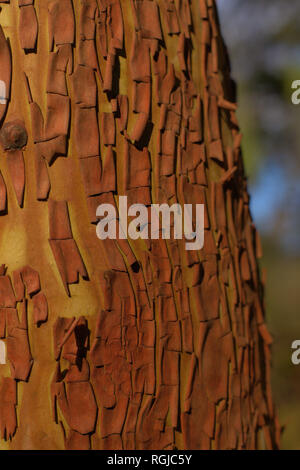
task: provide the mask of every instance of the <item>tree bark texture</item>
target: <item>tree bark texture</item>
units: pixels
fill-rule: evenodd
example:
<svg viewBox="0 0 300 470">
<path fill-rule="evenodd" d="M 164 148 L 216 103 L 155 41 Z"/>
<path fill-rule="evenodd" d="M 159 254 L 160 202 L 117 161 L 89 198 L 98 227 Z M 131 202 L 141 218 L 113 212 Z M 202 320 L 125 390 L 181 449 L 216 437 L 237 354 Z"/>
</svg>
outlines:
<svg viewBox="0 0 300 470">
<path fill-rule="evenodd" d="M 229 60 L 220 32 L 215 3 L 211 0 L 6 0 L 0 2 L 0 116 L 1 120 L 0 201 L 0 250 L 2 266 L 0 270 L 0 336 L 6 348 L 7 363 L 0 366 L 0 449 L 273 449 L 279 446 L 279 429 L 270 390 L 270 337 L 265 322 L 262 283 L 256 258 L 261 255 L 259 239 L 249 211 L 249 199 L 241 154 L 241 136 L 236 117 L 235 85 L 230 78 Z M 118 208 L 118 195 L 126 195 L 129 203 L 205 204 L 205 245 L 201 251 L 185 251 L 185 240 L 99 240 L 96 235 L 96 207 L 107 202 Z"/>
</svg>

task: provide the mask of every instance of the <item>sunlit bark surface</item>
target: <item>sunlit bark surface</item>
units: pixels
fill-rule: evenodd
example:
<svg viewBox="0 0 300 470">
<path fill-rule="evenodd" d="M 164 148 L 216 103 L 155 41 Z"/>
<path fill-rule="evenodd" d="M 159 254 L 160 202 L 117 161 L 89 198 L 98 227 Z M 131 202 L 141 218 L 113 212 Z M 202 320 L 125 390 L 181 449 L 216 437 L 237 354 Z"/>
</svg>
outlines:
<svg viewBox="0 0 300 470">
<path fill-rule="evenodd" d="M 258 236 L 249 211 L 249 200 L 241 155 L 241 136 L 236 117 L 236 97 L 213 0 L 8 0 L 0 2 L 0 117 L 1 121 L 0 188 L 0 334 L 7 353 L 0 367 L 0 449 L 234 449 L 277 448 L 279 431 L 270 390 L 270 337 L 264 321 L 263 288 L 256 260 L 261 254 Z M 205 245 L 201 251 L 186 251 L 184 240 L 99 240 L 96 235 L 96 207 L 107 202 L 118 208 L 118 195 L 128 196 L 128 203 L 205 204 Z"/>
</svg>

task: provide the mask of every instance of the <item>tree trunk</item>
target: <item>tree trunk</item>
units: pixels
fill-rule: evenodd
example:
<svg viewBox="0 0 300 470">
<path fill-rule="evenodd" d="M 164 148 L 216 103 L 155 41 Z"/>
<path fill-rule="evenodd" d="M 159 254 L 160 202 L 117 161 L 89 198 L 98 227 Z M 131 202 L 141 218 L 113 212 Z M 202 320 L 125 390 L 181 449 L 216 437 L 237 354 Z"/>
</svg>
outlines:
<svg viewBox="0 0 300 470">
<path fill-rule="evenodd" d="M 230 79 L 229 62 L 221 36 L 214 0 L 3 0 L 0 16 L 0 113 L 1 123 L 0 226 L 1 230 L 0 311 L 1 362 L 0 369 L 0 449 L 272 449 L 278 447 L 279 429 L 270 391 L 270 337 L 264 321 L 263 288 L 256 259 L 261 253 L 258 236 L 249 213 L 249 199 L 240 148 L 241 136 L 236 118 L 235 85 Z M 97 206 L 107 202 L 117 207 L 120 195 L 127 196 L 129 203 L 205 204 L 205 247 L 198 251 L 186 251 L 185 240 L 100 239 L 96 238 Z"/>
</svg>

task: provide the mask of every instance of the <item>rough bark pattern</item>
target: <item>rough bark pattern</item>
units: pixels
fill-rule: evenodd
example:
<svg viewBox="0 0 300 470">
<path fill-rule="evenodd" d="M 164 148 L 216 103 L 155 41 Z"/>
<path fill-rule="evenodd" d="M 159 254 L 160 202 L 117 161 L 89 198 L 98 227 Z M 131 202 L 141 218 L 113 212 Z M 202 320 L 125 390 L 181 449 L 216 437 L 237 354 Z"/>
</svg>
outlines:
<svg viewBox="0 0 300 470">
<path fill-rule="evenodd" d="M 2 4 L 0 35 L 1 125 L 0 200 L 1 256 L 13 278 L 14 289 L 3 265 L 0 278 L 0 335 L 6 341 L 9 366 L 1 366 L 0 411 L 1 449 L 232 449 L 277 448 L 279 439 L 279 429 L 270 391 L 270 337 L 264 321 L 263 288 L 256 261 L 261 254 L 258 236 L 249 212 L 249 200 L 241 155 L 241 136 L 236 118 L 235 86 L 230 77 L 228 57 L 220 32 L 214 0 L 5 0 Z M 186 251 L 182 240 L 98 240 L 95 233 L 96 207 L 106 201 L 118 207 L 118 195 L 128 195 L 128 203 L 205 203 L 205 246 L 200 252 Z"/>
</svg>

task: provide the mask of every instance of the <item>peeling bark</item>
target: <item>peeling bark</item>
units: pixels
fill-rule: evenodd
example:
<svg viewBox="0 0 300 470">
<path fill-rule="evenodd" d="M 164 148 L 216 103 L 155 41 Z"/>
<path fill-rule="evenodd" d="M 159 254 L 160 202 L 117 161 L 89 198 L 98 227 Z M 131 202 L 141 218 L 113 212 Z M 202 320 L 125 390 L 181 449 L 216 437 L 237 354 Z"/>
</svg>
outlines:
<svg viewBox="0 0 300 470">
<path fill-rule="evenodd" d="M 257 260 L 261 255 L 260 241 L 251 217 L 241 150 L 241 135 L 236 117 L 236 98 L 227 52 L 222 39 L 214 0 L 3 0 L 0 16 L 0 116 L 1 122 L 0 197 L 1 260 L 0 285 L 0 331 L 7 348 L 8 365 L 0 365 L 0 449 L 235 449 L 278 448 L 280 431 L 271 395 L 270 376 L 270 347 L 272 340 L 265 324 L 263 290 Z M 96 236 L 96 208 L 103 203 L 113 204 L 118 214 L 118 195 L 128 196 L 128 203 L 205 204 L 205 245 L 201 251 L 186 251 L 184 240 L 99 240 Z"/>
</svg>

